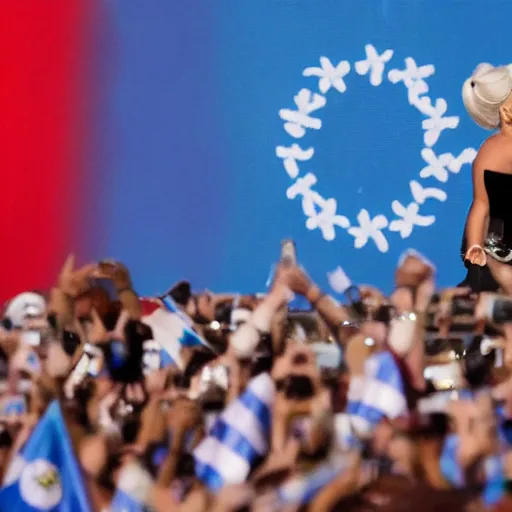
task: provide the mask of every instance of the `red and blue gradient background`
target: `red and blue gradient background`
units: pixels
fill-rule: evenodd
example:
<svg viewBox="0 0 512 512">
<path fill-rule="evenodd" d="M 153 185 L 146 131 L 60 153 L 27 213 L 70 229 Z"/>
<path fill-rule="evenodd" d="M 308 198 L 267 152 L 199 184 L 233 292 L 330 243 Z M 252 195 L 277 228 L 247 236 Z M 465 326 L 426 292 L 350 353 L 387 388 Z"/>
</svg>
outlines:
<svg viewBox="0 0 512 512">
<path fill-rule="evenodd" d="M 435 63 L 437 73 L 428 81 L 435 96 L 447 99 L 450 114 L 461 117 L 459 129 L 443 135 L 435 150 L 458 152 L 466 146 L 478 147 L 485 134 L 469 122 L 460 99 L 460 84 L 479 62 L 508 63 L 512 58 L 505 43 L 512 6 L 502 2 L 499 9 L 484 9 L 480 2 L 452 0 L 434 8 L 433 2 L 392 0 L 348 2 L 336 0 L 268 0 L 241 2 L 230 0 L 149 1 L 130 0 L 0 0 L 0 188 L 1 250 L 0 301 L 24 290 L 49 287 L 67 253 L 76 252 L 80 262 L 107 257 L 119 258 L 131 268 L 137 289 L 144 293 L 162 292 L 179 278 L 189 278 L 196 288 L 208 287 L 221 290 L 261 291 L 282 238 L 291 236 L 298 241 L 300 259 L 323 287 L 327 286 L 326 273 L 341 264 L 353 279 L 389 288 L 398 254 L 411 245 L 423 251 L 437 263 L 441 285 L 453 284 L 463 277 L 458 246 L 471 191 L 468 165 L 444 187 L 449 201 L 431 205 L 438 220 L 431 228 L 415 230 L 409 239 L 390 238 L 390 253 L 380 254 L 371 242 L 362 251 L 353 249 L 353 239 L 342 231 L 333 243 L 324 242 L 318 231 L 307 231 L 299 200 L 287 201 L 285 193 L 291 183 L 275 153 L 275 146 L 291 143 L 277 114 L 280 108 L 293 106 L 292 97 L 302 87 L 315 87 L 314 79 L 301 77 L 304 67 L 317 65 L 322 54 L 334 61 L 363 59 L 365 43 L 395 50 L 393 65 L 402 67 L 404 57 L 413 56 L 419 64 Z M 387 84 L 375 89 L 355 74 L 347 79 L 349 95 L 329 96 L 328 108 L 322 110 L 323 129 L 304 142 L 315 146 L 315 160 L 301 166 L 301 174 L 312 171 L 318 176 L 322 193 L 336 198 L 342 212 L 354 220 L 361 207 L 389 214 L 391 199 L 408 199 L 408 182 L 424 165 L 420 155 L 422 135 L 419 117 L 407 103 L 405 90 Z"/>
<path fill-rule="evenodd" d="M 92 130 L 91 114 L 96 106 L 96 97 L 92 80 L 94 74 L 89 65 L 94 62 L 90 57 L 93 29 L 99 19 L 96 0 L 56 0 L 49 3 L 36 0 L 18 1 L 2 0 L 0 10 L 0 158 L 1 188 L 0 211 L 2 237 L 0 298 L 5 299 L 20 291 L 48 286 L 55 277 L 64 254 L 73 247 L 80 252 L 87 204 L 91 201 L 88 179 L 89 167 L 85 165 L 84 155 L 88 153 Z"/>
<path fill-rule="evenodd" d="M 138 269 L 144 278 L 145 268 L 164 272 L 164 289 L 177 272 L 165 277 L 165 259 L 176 269 L 191 256 L 185 245 L 190 244 L 195 254 L 204 253 L 222 237 L 219 213 L 222 199 L 216 190 L 225 188 L 221 178 L 206 168 L 222 168 L 217 142 L 209 142 L 208 132 L 214 128 L 211 104 L 205 91 L 211 88 L 210 30 L 212 2 L 192 2 L 182 8 L 174 2 L 147 3 L 141 11 L 139 2 L 100 2 L 96 0 L 59 0 L 52 2 L 3 0 L 0 21 L 0 160 L 3 196 L 0 202 L 3 239 L 0 291 L 0 300 L 23 290 L 45 288 L 53 282 L 67 253 L 76 252 L 80 261 L 116 255 L 131 265 L 133 249 L 146 261 Z M 217 211 L 217 221 L 206 232 L 196 227 L 207 210 Z M 205 277 L 216 259 L 210 256 L 198 267 Z M 136 162 L 127 161 L 130 146 L 140 155 Z M 194 99 L 194 112 L 190 112 L 189 97 Z M 140 138 L 141 131 L 152 135 Z"/>
</svg>

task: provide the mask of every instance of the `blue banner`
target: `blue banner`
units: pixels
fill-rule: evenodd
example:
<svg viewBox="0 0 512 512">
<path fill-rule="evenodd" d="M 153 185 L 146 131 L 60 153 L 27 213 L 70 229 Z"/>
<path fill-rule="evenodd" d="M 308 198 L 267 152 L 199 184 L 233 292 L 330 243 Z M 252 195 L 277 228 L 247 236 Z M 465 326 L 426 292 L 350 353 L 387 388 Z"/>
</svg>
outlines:
<svg viewBox="0 0 512 512">
<path fill-rule="evenodd" d="M 511 58 L 503 41 L 512 4 L 484 2 L 371 0 L 344 2 L 333 0 L 212 1 L 180 3 L 157 0 L 143 4 L 134 0 L 113 0 L 111 7 L 117 56 L 112 89 L 102 122 L 108 129 L 105 142 L 109 174 L 105 179 L 100 210 L 105 227 L 104 242 L 96 248 L 98 255 L 122 258 L 134 271 L 135 282 L 142 293 L 162 292 L 181 277 L 190 279 L 194 288 L 249 292 L 263 291 L 269 266 L 278 259 L 281 239 L 294 238 L 300 261 L 321 286 L 329 290 L 328 275 L 340 265 L 354 283 L 371 283 L 390 290 L 398 256 L 410 246 L 419 250 L 437 265 L 440 285 L 455 284 L 464 277 L 459 248 L 465 219 L 471 200 L 471 163 L 486 133 L 472 123 L 461 102 L 461 85 L 479 63 L 508 64 Z"/>
</svg>

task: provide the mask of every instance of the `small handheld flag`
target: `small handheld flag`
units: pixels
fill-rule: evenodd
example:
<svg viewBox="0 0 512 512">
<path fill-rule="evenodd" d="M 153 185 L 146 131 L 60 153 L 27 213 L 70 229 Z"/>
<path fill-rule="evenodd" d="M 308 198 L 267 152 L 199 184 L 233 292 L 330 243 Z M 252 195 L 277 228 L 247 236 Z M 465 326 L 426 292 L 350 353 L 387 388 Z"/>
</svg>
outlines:
<svg viewBox="0 0 512 512">
<path fill-rule="evenodd" d="M 366 360 L 364 377 L 356 388 L 349 390 L 348 402 L 346 411 L 350 416 L 351 424 L 358 434 L 364 437 L 370 435 L 381 420 L 385 418 L 394 419 L 407 413 L 407 403 L 404 389 L 404 385 L 400 370 L 396 362 L 390 352 L 386 351 L 375 354 Z"/>
<path fill-rule="evenodd" d="M 141 299 L 143 310 L 142 322 L 152 328 L 153 336 L 153 340 L 159 344 L 160 348 L 160 354 L 161 366 L 164 367 L 174 364 L 183 369 L 183 364 L 181 356 L 181 349 L 184 347 L 205 346 L 209 347 L 206 341 L 201 338 L 188 324 L 185 320 L 186 315 L 181 312 L 170 298 L 166 296 L 166 300 Z"/>
<path fill-rule="evenodd" d="M 225 485 L 243 483 L 249 474 L 252 464 L 260 457 L 267 453 L 271 416 L 271 406 L 274 394 L 274 384 L 269 374 L 263 373 L 252 379 L 243 394 L 229 405 L 213 424 L 208 436 L 199 445 L 194 452 L 196 476 L 213 491 L 217 491 Z"/>
</svg>

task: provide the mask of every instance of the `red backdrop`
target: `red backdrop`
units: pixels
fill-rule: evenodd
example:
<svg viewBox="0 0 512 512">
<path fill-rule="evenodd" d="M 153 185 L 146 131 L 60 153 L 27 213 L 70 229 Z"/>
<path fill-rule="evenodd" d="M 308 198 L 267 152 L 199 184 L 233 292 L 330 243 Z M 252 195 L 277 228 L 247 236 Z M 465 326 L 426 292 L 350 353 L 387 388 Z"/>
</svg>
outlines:
<svg viewBox="0 0 512 512">
<path fill-rule="evenodd" d="M 37 0 L 2 0 L 0 22 L 0 168 L 2 179 L 0 184 L 1 254 L 0 301 L 20 291 L 37 287 L 46 288 L 52 281 L 66 252 L 71 248 L 79 250 L 77 233 L 80 229 L 80 218 L 76 215 L 81 209 L 84 143 L 87 139 L 87 113 L 90 106 L 90 70 L 87 65 L 90 37 L 91 18 L 96 4 L 90 0 L 55 0 L 48 2 Z"/>
</svg>

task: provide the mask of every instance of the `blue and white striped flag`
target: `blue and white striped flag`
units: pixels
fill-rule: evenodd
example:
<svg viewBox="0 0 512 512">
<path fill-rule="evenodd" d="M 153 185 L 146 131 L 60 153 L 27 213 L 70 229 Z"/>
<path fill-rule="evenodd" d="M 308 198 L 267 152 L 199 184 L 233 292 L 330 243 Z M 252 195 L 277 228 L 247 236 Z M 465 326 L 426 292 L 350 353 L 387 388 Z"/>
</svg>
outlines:
<svg viewBox="0 0 512 512">
<path fill-rule="evenodd" d="M 228 484 L 236 484 L 244 482 L 249 474 L 252 464 L 260 457 L 266 455 L 268 448 L 268 440 L 271 423 L 271 408 L 275 391 L 273 382 L 269 374 L 264 373 L 257 376 L 250 381 L 245 391 L 237 399 L 227 406 L 226 410 L 217 418 L 207 436 L 194 451 L 196 475 L 200 480 L 212 490 L 216 491 Z"/>
<path fill-rule="evenodd" d="M 188 315 L 182 311 L 172 298 L 170 295 L 165 295 L 160 299 L 164 305 L 167 310 L 178 315 L 184 322 L 187 326 L 192 327 L 193 323 L 192 319 Z"/>
<path fill-rule="evenodd" d="M 391 353 L 386 351 L 374 354 L 365 361 L 364 376 L 359 378 L 355 377 L 351 379 L 348 396 L 348 404 L 345 412 L 353 430 L 358 437 L 368 438 L 381 420 L 385 418 L 394 419 L 407 414 L 408 410 L 404 389 L 404 385 L 400 369 Z"/>
<path fill-rule="evenodd" d="M 166 296 L 161 299 L 167 311 L 173 315 L 176 320 L 177 318 L 180 322 L 175 323 L 180 326 L 180 330 L 178 340 L 181 346 L 193 347 L 196 346 L 209 346 L 207 342 L 193 330 L 190 318 L 178 308 L 170 296 Z"/>
<path fill-rule="evenodd" d="M 169 297 L 164 301 L 157 301 L 149 299 L 141 299 L 143 310 L 142 321 L 152 329 L 153 335 L 153 340 L 159 344 L 161 348 L 160 352 L 161 368 L 174 364 L 183 369 L 183 364 L 181 356 L 181 349 L 185 347 L 206 346 L 210 348 L 207 342 L 192 329 L 185 319 L 186 315 L 181 312 Z"/>
</svg>

